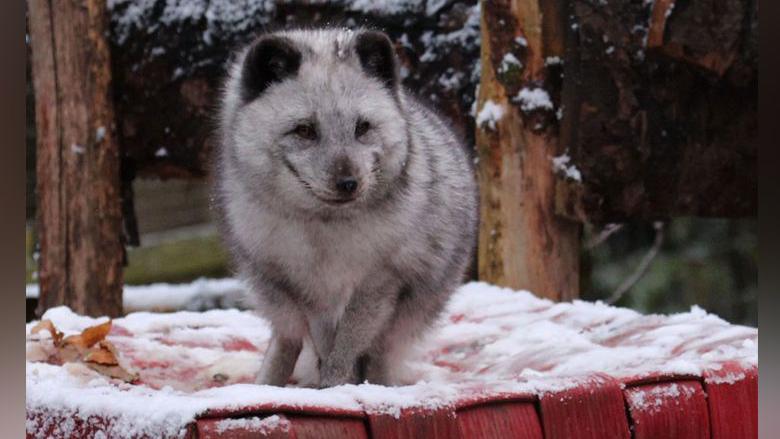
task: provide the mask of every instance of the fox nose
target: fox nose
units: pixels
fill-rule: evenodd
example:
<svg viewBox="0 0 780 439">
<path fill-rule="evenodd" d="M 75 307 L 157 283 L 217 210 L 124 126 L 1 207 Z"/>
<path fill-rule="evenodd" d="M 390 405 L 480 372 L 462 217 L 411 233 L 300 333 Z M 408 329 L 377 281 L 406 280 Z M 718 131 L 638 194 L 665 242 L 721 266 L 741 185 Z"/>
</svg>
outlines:
<svg viewBox="0 0 780 439">
<path fill-rule="evenodd" d="M 336 187 L 338 191 L 342 194 L 347 195 L 352 195 L 357 190 L 358 184 L 357 179 L 351 176 L 343 177 L 339 179 L 336 183 Z"/>
</svg>

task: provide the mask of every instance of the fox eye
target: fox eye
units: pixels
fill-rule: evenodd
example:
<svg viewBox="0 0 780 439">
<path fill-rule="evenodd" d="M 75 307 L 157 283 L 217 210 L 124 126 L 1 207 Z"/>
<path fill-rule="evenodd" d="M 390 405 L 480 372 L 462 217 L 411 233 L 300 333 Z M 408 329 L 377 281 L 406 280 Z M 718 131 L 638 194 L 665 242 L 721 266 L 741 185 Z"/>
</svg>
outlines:
<svg viewBox="0 0 780 439">
<path fill-rule="evenodd" d="M 362 137 L 371 127 L 371 125 L 368 121 L 361 119 L 359 119 L 356 124 L 355 129 L 355 137 L 358 138 Z"/>
<path fill-rule="evenodd" d="M 292 132 L 296 135 L 304 139 L 309 140 L 315 140 L 317 137 L 317 133 L 315 128 L 312 124 L 306 123 L 301 123 L 294 128 Z"/>
</svg>

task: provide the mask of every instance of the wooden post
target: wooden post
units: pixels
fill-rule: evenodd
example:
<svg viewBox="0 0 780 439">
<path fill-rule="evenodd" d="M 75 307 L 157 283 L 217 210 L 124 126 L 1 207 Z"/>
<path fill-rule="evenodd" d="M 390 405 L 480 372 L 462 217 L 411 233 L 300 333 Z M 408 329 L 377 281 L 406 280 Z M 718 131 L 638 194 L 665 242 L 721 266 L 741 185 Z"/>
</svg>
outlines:
<svg viewBox="0 0 780 439">
<path fill-rule="evenodd" d="M 556 177 L 553 167 L 553 158 L 565 152 L 558 142 L 558 123 L 561 82 L 560 61 L 564 55 L 563 0 L 501 0 L 482 3 L 481 50 L 482 72 L 479 93 L 476 137 L 481 201 L 481 218 L 478 255 L 479 279 L 517 289 L 527 289 L 540 296 L 556 300 L 569 300 L 578 296 L 579 268 L 580 225 L 555 214 Z"/>
<path fill-rule="evenodd" d="M 105 0 L 29 0 L 29 27 L 32 49 L 32 66 L 37 128 L 37 174 L 38 228 L 40 240 L 40 263 L 39 270 L 40 292 L 38 315 L 51 306 L 67 305 L 80 314 L 118 316 L 122 311 L 122 271 L 123 253 L 120 202 L 119 149 L 114 126 L 115 117 L 111 92 L 111 73 Z"/>
</svg>

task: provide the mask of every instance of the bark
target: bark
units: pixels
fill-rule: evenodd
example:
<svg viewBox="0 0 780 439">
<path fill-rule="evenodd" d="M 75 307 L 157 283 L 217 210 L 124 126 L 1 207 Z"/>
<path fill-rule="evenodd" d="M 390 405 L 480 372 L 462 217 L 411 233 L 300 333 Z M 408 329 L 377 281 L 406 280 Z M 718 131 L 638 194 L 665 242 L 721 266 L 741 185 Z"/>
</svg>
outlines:
<svg viewBox="0 0 780 439">
<path fill-rule="evenodd" d="M 594 223 L 622 222 L 632 219 L 662 219 L 675 216 L 754 216 L 757 211 L 757 2 L 741 0 L 658 0 L 654 2 L 573 0 L 568 26 L 573 30 L 572 42 L 566 57 L 564 71 L 569 93 L 563 99 L 562 137 L 574 164 L 582 174 L 582 185 L 563 180 L 558 188 L 558 211 L 577 219 Z"/>
<path fill-rule="evenodd" d="M 40 239 L 40 256 L 39 275 L 40 287 L 39 314 L 51 306 L 66 305 L 78 313 L 94 316 L 119 316 L 122 310 L 122 261 L 124 253 L 122 244 L 119 181 L 119 150 L 114 128 L 115 117 L 111 92 L 111 75 L 105 5 L 105 0 L 67 1 L 29 0 L 29 28 L 32 48 L 32 62 L 37 130 L 37 160 L 38 232 Z"/>
<path fill-rule="evenodd" d="M 481 221 L 478 251 L 479 279 L 517 289 L 527 289 L 538 295 L 555 300 L 567 300 L 578 297 L 580 224 L 555 214 L 555 178 L 551 159 L 560 152 L 557 123 L 553 107 L 535 106 L 517 98 L 521 92 L 547 93 L 554 103 L 560 100 L 560 70 L 557 65 L 544 62 L 549 57 L 562 57 L 565 43 L 562 1 L 514 0 L 483 2 L 482 29 L 482 74 L 479 97 L 480 109 L 489 101 L 503 107 L 503 114 L 492 129 L 489 123 L 477 127 L 478 169 L 481 199 Z M 521 65 L 506 62 L 508 52 L 520 61 Z"/>
</svg>

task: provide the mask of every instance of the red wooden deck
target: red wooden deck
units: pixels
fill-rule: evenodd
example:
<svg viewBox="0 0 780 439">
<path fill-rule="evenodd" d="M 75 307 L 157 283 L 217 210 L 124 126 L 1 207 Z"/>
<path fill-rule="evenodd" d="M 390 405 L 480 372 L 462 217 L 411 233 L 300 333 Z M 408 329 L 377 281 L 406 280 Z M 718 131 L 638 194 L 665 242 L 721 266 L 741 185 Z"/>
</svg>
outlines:
<svg viewBox="0 0 780 439">
<path fill-rule="evenodd" d="M 540 397 L 532 395 L 504 395 L 463 403 L 454 407 L 432 411 L 407 409 L 398 418 L 388 415 L 343 411 L 257 409 L 247 408 L 235 411 L 220 410 L 205 414 L 190 426 L 185 437 L 202 439 L 219 438 L 241 439 L 246 438 L 346 439 L 375 438 L 379 439 L 454 438 L 601 439 L 607 438 L 720 439 L 756 438 L 758 434 L 757 369 L 743 370 L 731 367 L 717 376 L 701 377 L 668 376 L 634 382 L 621 383 L 607 377 L 595 377 L 589 384 Z M 46 436 L 59 437 L 57 430 L 63 422 L 76 422 L 72 437 L 100 437 L 96 433 L 104 429 L 105 422 L 97 417 L 85 422 L 76 418 L 64 419 L 48 418 Z M 220 427 L 220 423 L 227 419 L 265 418 L 276 414 L 282 419 L 275 428 L 254 428 L 250 425 Z M 47 418 L 47 412 L 28 413 L 28 418 Z M 725 374 L 732 374 L 728 379 L 722 379 Z"/>
<path fill-rule="evenodd" d="M 454 306 L 445 331 L 418 360 L 451 376 L 428 394 L 424 387 L 392 388 L 357 386 L 341 390 L 275 389 L 246 386 L 253 378 L 236 364 L 241 357 L 253 365 L 267 346 L 267 327 L 255 318 L 237 312 L 217 314 L 148 315 L 118 319 L 109 336 L 130 365 L 140 372 L 144 386 L 120 384 L 53 364 L 28 363 L 28 438 L 126 437 L 116 432 L 132 431 L 132 437 L 170 437 L 131 428 L 139 414 L 121 419 L 124 409 L 119 400 L 130 394 L 136 407 L 157 398 L 176 396 L 167 404 L 205 402 L 195 411 L 139 408 L 142 417 L 165 412 L 152 426 L 165 425 L 171 415 L 174 432 L 182 426 L 179 437 L 194 438 L 489 438 L 587 439 L 622 438 L 750 439 L 758 437 L 758 377 L 755 328 L 736 327 L 699 311 L 677 316 L 644 316 L 629 311 L 588 304 L 551 304 L 526 296 L 494 293 L 487 306 L 472 306 L 472 296 L 491 293 L 482 286 Z M 643 370 L 644 358 L 629 369 L 609 367 L 628 358 L 616 356 L 629 348 L 640 354 L 652 342 L 666 350 L 656 363 Z M 567 372 L 583 366 L 584 362 L 601 361 L 593 373 L 567 377 L 553 366 L 568 364 Z M 66 331 L 83 330 L 84 318 L 58 311 Z M 562 335 L 581 336 L 600 354 L 593 357 Z M 531 325 L 544 321 L 548 326 L 540 331 L 541 354 L 531 334 Z M 682 358 L 703 372 L 688 373 L 673 364 Z M 239 371 L 216 385 L 210 378 L 231 370 Z M 90 390 L 89 397 L 69 401 L 71 395 Z M 563 332 L 547 339 L 552 324 Z M 479 377 L 489 373 L 501 379 L 497 383 Z M 28 326 L 28 343 L 43 343 L 30 338 Z M 495 358 L 498 343 L 503 353 Z M 218 393 L 231 387 L 235 393 Z M 176 391 L 164 390 L 170 384 Z"/>
</svg>

